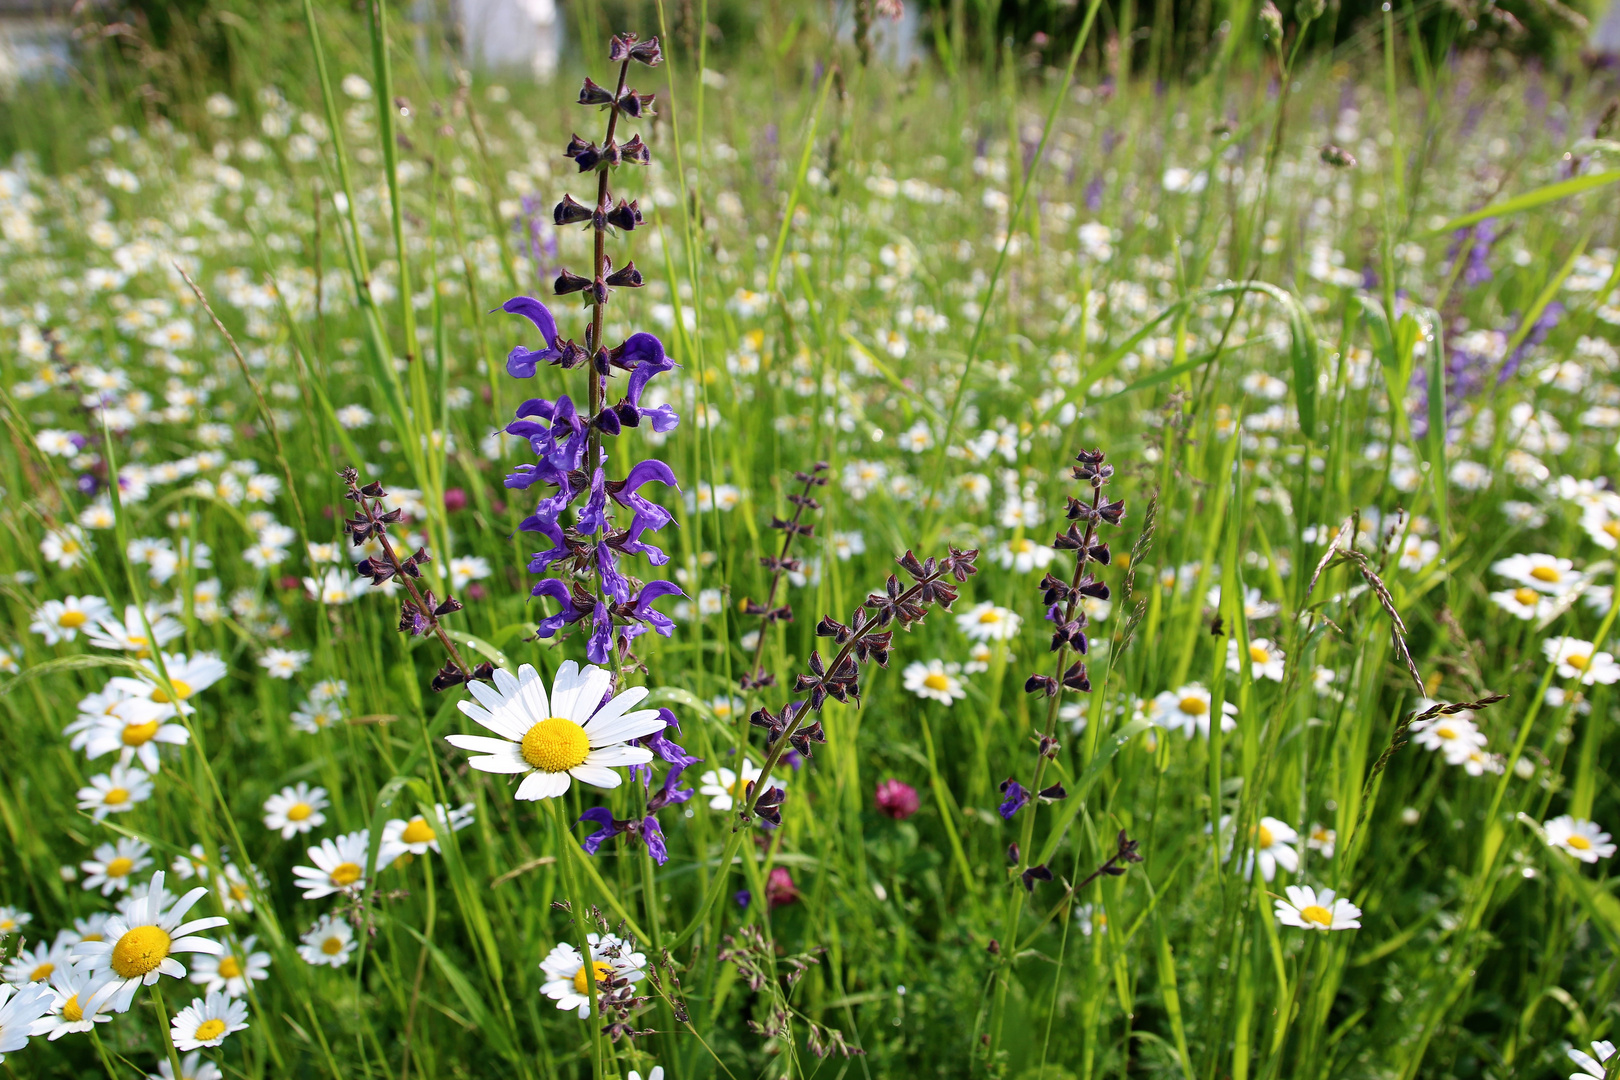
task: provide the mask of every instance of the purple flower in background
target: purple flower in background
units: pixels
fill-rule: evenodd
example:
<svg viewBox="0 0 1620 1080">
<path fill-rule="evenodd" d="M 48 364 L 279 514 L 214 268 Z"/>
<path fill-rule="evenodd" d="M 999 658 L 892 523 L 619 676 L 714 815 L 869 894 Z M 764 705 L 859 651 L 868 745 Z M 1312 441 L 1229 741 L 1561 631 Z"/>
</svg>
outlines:
<svg viewBox="0 0 1620 1080">
<path fill-rule="evenodd" d="M 897 779 L 890 778 L 879 782 L 875 790 L 874 801 L 877 809 L 887 816 L 899 821 L 905 820 L 917 812 L 921 803 L 916 788 Z"/>
<path fill-rule="evenodd" d="M 1009 778 L 1000 785 L 1000 791 L 1006 797 L 997 809 L 1004 820 L 1010 820 L 1029 800 L 1029 795 L 1026 789 L 1013 778 Z"/>
</svg>

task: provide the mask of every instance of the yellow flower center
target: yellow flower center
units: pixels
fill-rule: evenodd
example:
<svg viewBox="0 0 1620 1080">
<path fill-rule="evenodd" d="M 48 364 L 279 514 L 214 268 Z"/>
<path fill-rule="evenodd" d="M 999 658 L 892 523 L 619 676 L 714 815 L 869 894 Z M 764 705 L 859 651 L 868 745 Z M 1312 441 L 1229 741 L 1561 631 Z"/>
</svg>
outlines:
<svg viewBox="0 0 1620 1080">
<path fill-rule="evenodd" d="M 70 1023 L 77 1023 L 83 1021 L 83 1010 L 79 1003 L 78 995 L 74 994 L 63 1005 L 61 1011 L 62 1018 Z"/>
<path fill-rule="evenodd" d="M 1605 533 L 1620 541 L 1620 519 L 1609 519 L 1603 523 L 1601 527 Z"/>
<path fill-rule="evenodd" d="M 33 982 L 42 981 L 49 978 L 57 966 L 53 963 L 48 961 L 40 964 L 30 973 L 29 980 Z"/>
<path fill-rule="evenodd" d="M 596 982 L 599 989 L 612 972 L 607 963 L 598 960 L 592 962 Z M 583 964 L 573 978 L 573 984 L 577 993 L 584 994 L 588 992 L 587 981 L 588 977 L 586 968 Z"/>
<path fill-rule="evenodd" d="M 1566 845 L 1572 848 L 1583 851 L 1590 850 L 1592 847 L 1591 841 L 1585 836 L 1580 834 L 1572 834 L 1565 841 Z"/>
<path fill-rule="evenodd" d="M 932 690 L 937 691 L 946 691 L 949 687 L 949 681 L 946 675 L 937 672 L 927 675 L 923 681 L 923 685 Z"/>
<path fill-rule="evenodd" d="M 0 932 L 6 932 L 8 933 L 16 928 L 16 923 L 14 919 L 8 918 L 0 918 Z"/>
<path fill-rule="evenodd" d="M 105 875 L 109 877 L 124 877 L 132 872 L 134 865 L 133 860 L 127 857 L 119 856 L 107 863 L 105 867 Z"/>
<path fill-rule="evenodd" d="M 168 956 L 172 941 L 170 935 L 161 928 L 154 925 L 143 925 L 132 928 L 121 936 L 112 951 L 110 965 L 115 974 L 124 979 L 141 978 L 155 970 Z"/>
<path fill-rule="evenodd" d="M 66 610 L 58 617 L 58 626 L 69 629 L 75 629 L 84 625 L 88 622 L 88 617 L 84 612 L 76 610 Z"/>
<path fill-rule="evenodd" d="M 1332 920 L 1332 914 L 1328 909 L 1320 905 L 1313 904 L 1300 909 L 1300 915 L 1305 920 L 1326 927 L 1331 926 Z"/>
<path fill-rule="evenodd" d="M 552 716 L 533 725 L 522 739 L 520 750 L 522 758 L 536 769 L 550 773 L 564 772 L 582 764 L 590 752 L 589 737 L 580 725 L 564 717 Z"/>
<path fill-rule="evenodd" d="M 242 973 L 241 965 L 234 955 L 227 955 L 218 962 L 217 972 L 222 978 L 231 979 L 240 977 Z"/>
<path fill-rule="evenodd" d="M 202 1022 L 195 1030 L 194 1035 L 195 1040 L 204 1042 L 218 1038 L 226 1033 L 226 1024 L 224 1020 L 214 1018 Z"/>
<path fill-rule="evenodd" d="M 418 844 L 429 843 L 436 839 L 436 832 L 419 816 L 410 822 L 401 833 L 401 840 L 408 844 Z"/>
<path fill-rule="evenodd" d="M 286 816 L 289 821 L 303 821 L 308 819 L 314 811 L 312 806 L 304 802 L 297 802 L 286 811 Z"/>
<path fill-rule="evenodd" d="M 1263 646 L 1256 644 L 1249 645 L 1249 654 L 1253 662 L 1263 664 L 1269 662 L 1270 658 L 1269 650 Z"/>
<path fill-rule="evenodd" d="M 116 806 L 121 805 L 129 801 L 130 795 L 127 789 L 119 787 L 115 787 L 106 791 L 104 795 L 104 804 L 110 806 Z"/>
<path fill-rule="evenodd" d="M 1193 716 L 1203 715 L 1209 711 L 1209 702 L 1203 698 L 1196 695 L 1189 695 L 1182 698 L 1178 703 L 1178 707 L 1183 713 Z"/>
<path fill-rule="evenodd" d="M 1011 550 L 1021 554 L 1033 551 L 1035 546 L 1034 542 L 1028 539 L 1022 539 L 1014 542 L 1011 546 Z"/>
<path fill-rule="evenodd" d="M 1548 583 L 1558 583 L 1561 579 L 1561 573 L 1556 567 L 1547 565 L 1539 565 L 1529 570 L 1529 576 L 1536 580 Z"/>
<path fill-rule="evenodd" d="M 321 945 L 321 949 L 324 954 L 331 956 L 336 955 L 343 951 L 344 947 L 344 942 L 342 938 L 334 935 L 324 940 Z"/>
<path fill-rule="evenodd" d="M 1001 615 L 996 609 L 992 608 L 982 613 L 979 617 L 978 621 L 982 624 L 990 624 L 999 623 L 1002 619 Z"/>
<path fill-rule="evenodd" d="M 232 899 L 239 902 L 246 900 L 249 895 L 246 885 L 241 883 L 232 883 L 230 887 L 230 894 Z"/>
<path fill-rule="evenodd" d="M 194 692 L 192 687 L 184 681 L 179 679 L 170 679 L 175 697 L 170 696 L 169 691 L 163 687 L 155 687 L 150 698 L 154 701 L 160 703 L 169 703 L 173 701 L 183 701 L 189 698 Z"/>
<path fill-rule="evenodd" d="M 87 933 L 79 940 L 84 941 L 101 941 L 105 940 L 104 935 L 99 933 Z"/>
<path fill-rule="evenodd" d="M 1513 591 L 1513 598 L 1520 604 L 1526 606 L 1531 606 L 1536 605 L 1539 595 L 1535 590 L 1525 586 L 1521 586 Z"/>
<path fill-rule="evenodd" d="M 151 740 L 157 733 L 160 721 L 152 720 L 147 722 L 138 724 L 129 724 L 125 726 L 121 738 L 124 745 L 130 747 L 135 747 L 143 745 Z"/>
<path fill-rule="evenodd" d="M 1583 671 L 1586 669 L 1590 661 L 1590 656 L 1579 654 L 1572 654 L 1565 657 L 1565 662 L 1570 666 Z"/>
<path fill-rule="evenodd" d="M 344 862 L 333 868 L 329 874 L 330 880 L 340 887 L 347 887 L 353 884 L 363 876 L 363 870 L 360 865 L 352 862 Z"/>
<path fill-rule="evenodd" d="M 1275 841 L 1274 835 L 1269 828 L 1262 824 L 1257 827 L 1256 836 L 1256 843 L 1259 848 L 1264 849 L 1271 847 Z"/>
</svg>

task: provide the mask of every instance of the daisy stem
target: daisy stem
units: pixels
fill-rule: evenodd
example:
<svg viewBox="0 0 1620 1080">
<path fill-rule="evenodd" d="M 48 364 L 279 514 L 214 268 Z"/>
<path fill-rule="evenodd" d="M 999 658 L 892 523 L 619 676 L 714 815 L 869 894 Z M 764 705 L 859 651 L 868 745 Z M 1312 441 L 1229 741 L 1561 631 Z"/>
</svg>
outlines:
<svg viewBox="0 0 1620 1080">
<path fill-rule="evenodd" d="M 174 1077 L 183 1078 L 178 1051 L 173 1042 L 169 1015 L 158 983 L 153 983 L 151 987 L 152 998 L 159 1016 L 163 1044 Z"/>
<path fill-rule="evenodd" d="M 90 1030 L 91 1040 L 105 1072 L 111 1080 L 122 1080 L 108 1056 L 107 1052 L 93 1023 Z"/>
<path fill-rule="evenodd" d="M 426 913 L 424 919 L 424 939 L 416 968 L 403 1036 L 403 1047 L 400 1080 L 408 1080 L 415 1019 L 436 919 L 436 896 L 431 863 L 424 852 L 422 860 L 425 882 Z"/>
<path fill-rule="evenodd" d="M 576 944 L 586 976 L 586 995 L 588 999 L 588 1022 L 590 1026 L 592 1077 L 601 1080 L 606 1076 L 604 1049 L 602 1042 L 595 962 L 582 912 L 583 902 L 580 881 L 567 848 L 574 843 L 560 798 L 545 799 L 552 812 L 558 848 L 558 865 L 562 872 L 572 921 L 576 932 Z"/>
</svg>

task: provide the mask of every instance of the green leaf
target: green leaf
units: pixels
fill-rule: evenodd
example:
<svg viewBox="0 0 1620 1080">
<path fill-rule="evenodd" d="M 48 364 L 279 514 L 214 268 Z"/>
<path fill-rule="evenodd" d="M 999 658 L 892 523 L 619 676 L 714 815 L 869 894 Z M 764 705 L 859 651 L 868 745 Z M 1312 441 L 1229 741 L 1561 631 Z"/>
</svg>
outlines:
<svg viewBox="0 0 1620 1080">
<path fill-rule="evenodd" d="M 78 670 L 103 667 L 118 667 L 137 674 L 145 673 L 147 669 L 127 658 L 116 656 L 79 655 L 58 658 L 29 667 L 0 686 L 0 694 L 6 694 L 28 681 L 63 671 Z"/>
<path fill-rule="evenodd" d="M 1548 185 L 1450 220 L 1431 231 L 1431 235 L 1441 234 L 1479 222 L 1488 218 L 1500 218 L 1601 187 L 1620 180 L 1620 170 L 1610 170 Z"/>
</svg>

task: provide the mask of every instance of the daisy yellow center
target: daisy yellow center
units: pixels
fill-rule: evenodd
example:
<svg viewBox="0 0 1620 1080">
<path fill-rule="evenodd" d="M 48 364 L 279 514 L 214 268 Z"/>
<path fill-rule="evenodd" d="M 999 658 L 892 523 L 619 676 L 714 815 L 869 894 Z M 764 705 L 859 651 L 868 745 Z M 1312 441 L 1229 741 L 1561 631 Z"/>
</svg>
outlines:
<svg viewBox="0 0 1620 1080">
<path fill-rule="evenodd" d="M 132 645 L 143 647 L 148 644 L 148 639 L 141 635 L 129 635 L 127 640 Z"/>
<path fill-rule="evenodd" d="M 1435 729 L 1435 733 L 1439 738 L 1448 740 L 1457 738 L 1457 734 L 1455 730 L 1448 726 L 1440 726 Z"/>
<path fill-rule="evenodd" d="M 104 795 L 104 805 L 113 806 L 121 805 L 129 801 L 130 795 L 127 789 L 120 787 L 115 787 L 106 791 Z"/>
<path fill-rule="evenodd" d="M 535 724 L 523 737 L 520 748 L 521 757 L 534 768 L 550 773 L 563 772 L 583 764 L 590 751 L 589 737 L 582 726 L 567 718 L 552 716 Z"/>
<path fill-rule="evenodd" d="M 936 672 L 926 676 L 923 681 L 923 685 L 928 688 L 935 691 L 946 691 L 949 687 L 949 681 L 946 675 Z"/>
<path fill-rule="evenodd" d="M 141 978 L 155 970 L 168 956 L 172 941 L 170 935 L 160 927 L 153 925 L 141 925 L 133 928 L 123 934 L 114 946 L 111 954 L 110 965 L 115 974 L 124 979 Z"/>
<path fill-rule="evenodd" d="M 88 622 L 88 617 L 84 612 L 75 610 L 67 610 L 62 613 L 57 620 L 60 627 L 68 629 L 75 629 L 84 625 Z"/>
<path fill-rule="evenodd" d="M 330 956 L 335 956 L 344 950 L 344 942 L 340 937 L 332 936 L 324 940 L 321 945 L 321 949 L 323 953 Z"/>
<path fill-rule="evenodd" d="M 241 883 L 232 883 L 230 887 L 230 894 L 232 899 L 239 902 L 246 900 L 249 894 L 246 886 Z"/>
<path fill-rule="evenodd" d="M 173 701 L 183 701 L 189 698 L 194 692 L 192 687 L 184 681 L 179 679 L 170 679 L 173 690 L 173 698 L 165 687 L 155 687 L 151 696 L 152 700 L 159 703 L 169 703 Z"/>
<path fill-rule="evenodd" d="M 1556 567 L 1545 565 L 1539 565 L 1529 570 L 1529 576 L 1536 580 L 1547 583 L 1558 583 L 1561 579 L 1561 573 Z"/>
<path fill-rule="evenodd" d="M 80 1005 L 78 995 L 74 994 L 63 1005 L 61 1009 L 61 1017 L 69 1023 L 77 1023 L 83 1021 L 83 1010 Z"/>
<path fill-rule="evenodd" d="M 1013 550 L 1019 553 L 1028 553 L 1033 551 L 1035 546 L 1032 540 L 1027 539 L 1023 539 L 1013 543 L 1011 546 Z"/>
<path fill-rule="evenodd" d="M 232 979 L 240 977 L 242 973 L 241 965 L 234 955 L 227 955 L 220 960 L 217 969 L 219 976 L 228 979 Z"/>
<path fill-rule="evenodd" d="M 115 858 L 106 864 L 105 873 L 107 877 L 126 877 L 133 869 L 134 865 L 133 860 L 127 857 L 120 856 Z"/>
<path fill-rule="evenodd" d="M 406 844 L 418 844 L 429 843 L 436 839 L 436 833 L 422 818 L 418 817 L 410 822 L 401 833 L 400 839 Z"/>
<path fill-rule="evenodd" d="M 1513 597 L 1520 605 L 1530 606 L 1534 605 L 1537 601 L 1539 594 L 1529 587 L 1519 587 L 1513 591 Z"/>
<path fill-rule="evenodd" d="M 1201 697 L 1194 695 L 1188 695 L 1180 700 L 1178 704 L 1180 711 L 1192 716 L 1199 716 L 1205 714 L 1209 709 L 1209 703 Z"/>
<path fill-rule="evenodd" d="M 1579 654 L 1571 654 L 1565 658 L 1568 665 L 1579 670 L 1585 670 L 1590 662 L 1590 656 Z"/>
<path fill-rule="evenodd" d="M 10 932 L 16 928 L 16 923 L 14 919 L 8 918 L 0 918 L 0 932 Z"/>
<path fill-rule="evenodd" d="M 286 816 L 289 821 L 305 821 L 314 813 L 313 807 L 305 802 L 297 802 L 286 811 Z"/>
<path fill-rule="evenodd" d="M 1305 920 L 1326 927 L 1332 924 L 1332 914 L 1328 909 L 1320 905 L 1312 904 L 1300 909 L 1300 915 Z"/>
<path fill-rule="evenodd" d="M 1252 661 L 1261 664 L 1269 662 L 1270 658 L 1269 650 L 1264 647 L 1257 644 L 1251 644 L 1249 647 L 1249 653 Z"/>
<path fill-rule="evenodd" d="M 84 934 L 80 941 L 101 941 L 105 940 L 104 934 L 96 933 L 95 932 Z"/>
<path fill-rule="evenodd" d="M 44 980 L 49 978 L 57 966 L 53 963 L 48 961 L 38 965 L 30 974 L 29 981 L 35 982 Z"/>
<path fill-rule="evenodd" d="M 336 866 L 330 871 L 329 876 L 332 883 L 342 887 L 346 887 L 352 885 L 362 877 L 363 871 L 361 865 L 351 862 L 345 862 Z"/>
<path fill-rule="evenodd" d="M 206 1041 L 218 1038 L 226 1033 L 226 1022 L 214 1017 L 199 1024 L 195 1030 L 194 1038 L 199 1041 Z"/>
<path fill-rule="evenodd" d="M 78 542 L 70 539 L 62 542 L 62 550 L 64 554 L 75 554 L 80 551 L 80 546 Z"/>
<path fill-rule="evenodd" d="M 1256 836 L 1256 840 L 1257 846 L 1263 849 L 1273 846 L 1275 839 L 1274 835 L 1269 828 L 1262 824 L 1257 827 Z"/>
<path fill-rule="evenodd" d="M 1620 539 L 1620 519 L 1611 519 L 1604 522 L 1602 526 L 1602 530 L 1613 538 Z"/>
<path fill-rule="evenodd" d="M 999 623 L 1002 619 L 1000 613 L 993 608 L 982 613 L 979 617 L 978 621 L 982 624 L 990 624 Z"/>
<path fill-rule="evenodd" d="M 160 724 L 156 719 L 143 723 L 125 725 L 121 738 L 124 745 L 130 747 L 135 747 L 143 745 L 151 740 L 157 733 Z"/>
<path fill-rule="evenodd" d="M 582 965 L 573 978 L 573 983 L 577 993 L 584 994 L 588 992 L 587 981 L 588 977 L 586 968 Z M 604 983 L 610 974 L 609 965 L 602 961 L 593 961 L 595 980 L 599 987 Z"/>
<path fill-rule="evenodd" d="M 1578 834 L 1573 834 L 1566 839 L 1565 843 L 1572 848 L 1583 851 L 1592 849 L 1592 843 L 1586 836 Z"/>
</svg>

